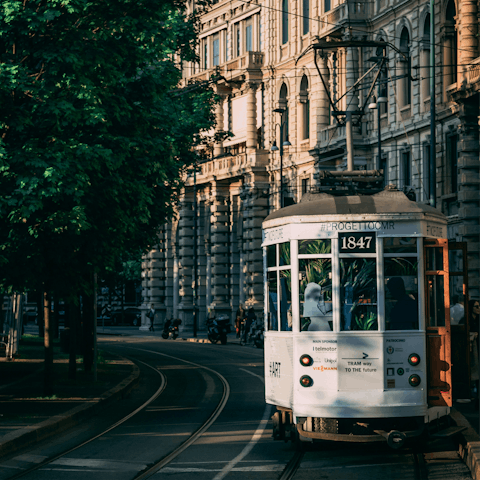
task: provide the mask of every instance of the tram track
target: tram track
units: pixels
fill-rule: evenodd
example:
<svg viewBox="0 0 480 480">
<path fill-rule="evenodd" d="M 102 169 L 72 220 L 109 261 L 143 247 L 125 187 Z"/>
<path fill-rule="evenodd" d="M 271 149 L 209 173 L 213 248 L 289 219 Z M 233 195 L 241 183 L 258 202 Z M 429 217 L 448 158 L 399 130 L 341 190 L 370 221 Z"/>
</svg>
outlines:
<svg viewBox="0 0 480 480">
<path fill-rule="evenodd" d="M 113 430 L 126 422 L 134 416 L 143 410 L 160 396 L 167 386 L 167 380 L 165 375 L 154 367 L 140 360 L 136 359 L 134 361 L 138 362 L 155 371 L 161 378 L 161 382 L 156 392 L 146 401 L 136 409 L 100 433 L 83 442 L 80 444 L 65 451 L 60 454 L 56 455 L 28 468 L 21 472 L 9 478 L 8 480 L 15 480 L 21 478 L 58 460 L 102 437 Z"/>
<path fill-rule="evenodd" d="M 170 358 L 206 370 L 219 378 L 223 387 L 221 398 L 212 412 L 207 419 L 196 430 L 192 435 L 166 456 L 160 459 L 143 471 L 138 473 L 134 478 L 138 480 L 149 478 L 187 449 L 191 445 L 212 425 L 226 406 L 230 393 L 230 387 L 225 377 L 213 369 L 181 358 L 172 356 L 151 350 L 141 349 L 133 347 L 127 347 L 127 348 L 146 352 Z M 113 424 L 101 432 L 85 441 L 61 453 L 48 458 L 8 478 L 8 480 L 16 480 L 24 477 L 47 466 L 97 440 L 119 427 L 136 415 L 147 408 L 153 402 L 164 392 L 167 386 L 167 377 L 155 366 L 141 360 L 126 356 L 132 361 L 137 362 L 154 371 L 160 378 L 160 384 L 155 393 L 136 409 Z"/>
</svg>

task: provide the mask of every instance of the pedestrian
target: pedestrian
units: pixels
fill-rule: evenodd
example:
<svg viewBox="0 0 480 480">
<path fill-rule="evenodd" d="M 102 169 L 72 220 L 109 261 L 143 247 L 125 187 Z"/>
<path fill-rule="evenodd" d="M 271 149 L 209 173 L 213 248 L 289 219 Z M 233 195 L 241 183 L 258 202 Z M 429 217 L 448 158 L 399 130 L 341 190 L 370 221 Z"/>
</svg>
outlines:
<svg viewBox="0 0 480 480">
<path fill-rule="evenodd" d="M 240 303 L 236 313 L 235 325 L 236 331 L 236 338 L 240 338 L 240 332 L 241 324 L 245 316 L 245 310 L 242 304 Z"/>
<path fill-rule="evenodd" d="M 245 328 L 244 335 L 243 344 L 247 344 L 248 340 L 248 335 L 250 328 L 252 324 L 256 319 L 257 318 L 253 308 L 253 306 L 251 306 L 248 311 L 245 321 Z"/>
<path fill-rule="evenodd" d="M 150 324 L 149 331 L 155 332 L 154 331 L 154 323 L 155 313 L 154 304 L 152 304 L 150 305 L 150 309 L 148 312 L 146 316 L 150 319 Z"/>
</svg>

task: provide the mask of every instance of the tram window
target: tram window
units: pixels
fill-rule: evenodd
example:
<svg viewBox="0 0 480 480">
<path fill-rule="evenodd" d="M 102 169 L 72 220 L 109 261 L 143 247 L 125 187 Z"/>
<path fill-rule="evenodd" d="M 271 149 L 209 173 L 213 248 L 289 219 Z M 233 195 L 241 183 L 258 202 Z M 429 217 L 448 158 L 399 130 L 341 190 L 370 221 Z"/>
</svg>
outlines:
<svg viewBox="0 0 480 480">
<path fill-rule="evenodd" d="M 290 244 L 291 243 L 287 242 L 279 245 L 280 251 L 280 266 L 290 265 Z"/>
<path fill-rule="evenodd" d="M 266 247 L 267 251 L 267 267 L 275 267 L 276 265 L 276 245 L 270 245 Z"/>
<path fill-rule="evenodd" d="M 301 331 L 333 331 L 332 301 L 332 268 L 331 259 L 307 259 L 299 260 L 299 279 L 300 311 Z"/>
<path fill-rule="evenodd" d="M 390 238 L 383 238 L 384 248 L 384 254 L 395 253 L 417 253 L 417 239 L 408 237 L 394 237 Z"/>
<path fill-rule="evenodd" d="M 408 258 L 395 257 L 384 259 L 385 295 L 385 308 L 386 330 L 410 330 L 419 328 L 418 315 L 418 263 L 417 258 Z"/>
<path fill-rule="evenodd" d="M 428 275 L 427 278 L 428 291 L 427 306 L 429 327 L 445 326 L 445 309 L 444 286 L 444 280 L 443 276 L 433 276 Z"/>
<path fill-rule="evenodd" d="M 268 272 L 268 297 L 269 301 L 268 306 L 268 324 L 267 326 L 268 330 L 278 330 L 278 313 L 277 290 L 277 284 L 278 286 L 277 277 L 277 271 Z"/>
<path fill-rule="evenodd" d="M 280 331 L 292 331 L 292 307 L 291 284 L 291 270 L 280 270 L 280 321 Z"/>
<path fill-rule="evenodd" d="M 444 269 L 443 262 L 443 247 L 430 247 L 425 249 L 426 255 L 426 271 L 440 271 Z"/>
<path fill-rule="evenodd" d="M 378 330 L 377 307 L 376 259 L 354 258 L 340 259 L 341 327 L 341 331 L 352 330 Z"/>
<path fill-rule="evenodd" d="M 327 254 L 331 253 L 331 243 L 330 239 L 319 239 L 315 240 L 303 240 L 299 241 L 299 255 Z"/>
</svg>

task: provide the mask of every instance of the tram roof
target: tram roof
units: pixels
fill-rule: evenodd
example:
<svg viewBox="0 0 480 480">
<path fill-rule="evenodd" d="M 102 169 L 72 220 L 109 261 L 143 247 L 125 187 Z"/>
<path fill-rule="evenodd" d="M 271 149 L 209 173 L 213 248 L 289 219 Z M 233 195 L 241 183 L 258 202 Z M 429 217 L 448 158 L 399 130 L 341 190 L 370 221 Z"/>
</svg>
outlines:
<svg viewBox="0 0 480 480">
<path fill-rule="evenodd" d="M 274 224 L 284 223 L 279 219 L 290 217 L 341 215 L 398 215 L 402 216 L 411 215 L 417 217 L 426 215 L 446 222 L 446 218 L 440 210 L 425 204 L 417 203 L 408 199 L 403 192 L 396 190 L 385 190 L 373 195 L 361 195 L 337 196 L 325 193 L 311 193 L 304 195 L 299 203 L 278 210 L 270 214 L 264 221 L 278 220 Z"/>
</svg>

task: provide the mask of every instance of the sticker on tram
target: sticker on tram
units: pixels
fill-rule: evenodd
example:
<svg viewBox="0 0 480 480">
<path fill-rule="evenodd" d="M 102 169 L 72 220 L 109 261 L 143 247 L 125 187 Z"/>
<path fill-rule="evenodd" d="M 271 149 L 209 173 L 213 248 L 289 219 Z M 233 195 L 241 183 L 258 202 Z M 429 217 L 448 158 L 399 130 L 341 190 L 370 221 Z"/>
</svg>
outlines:
<svg viewBox="0 0 480 480">
<path fill-rule="evenodd" d="M 339 233 L 339 249 L 340 253 L 376 253 L 376 235 L 373 231 L 368 233 Z"/>
<path fill-rule="evenodd" d="M 276 362 L 272 361 L 274 362 L 270 362 L 270 376 L 279 378 L 280 376 L 280 370 L 281 364 L 280 362 Z"/>
</svg>

